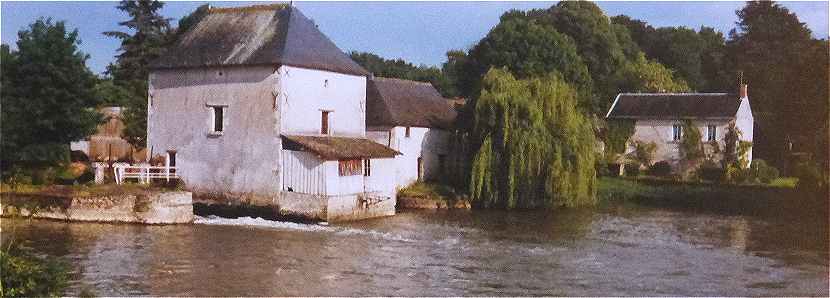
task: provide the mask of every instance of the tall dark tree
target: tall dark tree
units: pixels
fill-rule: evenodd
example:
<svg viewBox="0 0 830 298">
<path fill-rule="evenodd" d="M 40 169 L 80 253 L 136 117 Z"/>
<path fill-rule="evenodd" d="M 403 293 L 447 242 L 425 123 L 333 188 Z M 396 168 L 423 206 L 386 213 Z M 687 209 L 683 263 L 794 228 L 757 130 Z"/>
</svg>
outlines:
<svg viewBox="0 0 830 298">
<path fill-rule="evenodd" d="M 756 121 L 754 156 L 773 161 L 778 167 L 785 166 L 791 141 L 795 151 L 812 153 L 813 157 L 827 162 L 828 90 L 828 49 L 826 41 L 818 41 L 812 38 L 810 29 L 785 7 L 770 1 L 747 2 L 745 7 L 737 12 L 739 19 L 736 29 L 732 30 L 727 45 L 730 59 L 734 61 L 736 70 L 744 71 L 744 79 L 749 85 L 749 95 Z"/>
<path fill-rule="evenodd" d="M 118 24 L 127 28 L 132 32 L 111 31 L 103 32 L 105 36 L 113 37 L 121 40 L 120 52 L 117 56 L 116 62 L 108 66 L 107 72 L 117 81 L 146 81 L 149 73 L 148 68 L 149 63 L 160 56 L 169 40 L 170 28 L 169 19 L 161 16 L 158 11 L 163 7 L 164 3 L 154 0 L 140 0 L 136 1 L 122 0 L 117 8 L 129 15 L 130 19 Z"/>
<path fill-rule="evenodd" d="M 68 143 L 81 139 L 92 133 L 100 120 L 100 116 L 94 109 L 97 104 L 93 89 L 97 77 L 84 65 L 89 56 L 77 49 L 80 43 L 77 30 L 68 31 L 63 21 L 54 22 L 50 19 L 40 19 L 18 33 L 17 51 L 11 51 L 7 45 L 2 45 L 2 65 L 2 88 L 0 92 L 2 111 L 0 122 L 2 129 L 2 160 L 5 164 L 20 162 L 54 162 L 68 155 Z"/>
</svg>

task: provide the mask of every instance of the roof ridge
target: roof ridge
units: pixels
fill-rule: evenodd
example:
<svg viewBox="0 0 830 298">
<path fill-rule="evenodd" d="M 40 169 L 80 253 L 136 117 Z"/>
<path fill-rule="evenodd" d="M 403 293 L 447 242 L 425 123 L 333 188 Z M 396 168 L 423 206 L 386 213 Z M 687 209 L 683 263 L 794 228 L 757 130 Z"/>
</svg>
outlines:
<svg viewBox="0 0 830 298">
<path fill-rule="evenodd" d="M 619 94 L 623 95 L 627 95 L 650 96 L 664 96 L 668 95 L 675 96 L 714 96 L 733 95 L 733 93 L 724 92 L 718 93 L 633 93 L 625 92 Z"/>
<path fill-rule="evenodd" d="M 289 4 L 283 3 L 278 3 L 274 4 L 264 4 L 247 6 L 235 7 L 213 7 L 209 8 L 208 13 L 226 13 L 245 12 L 267 10 L 281 10 L 290 7 Z"/>
<path fill-rule="evenodd" d="M 431 85 L 432 87 L 432 83 L 430 82 L 426 82 L 413 80 L 397 78 L 383 77 L 376 76 L 372 79 L 375 80 L 379 80 L 377 79 L 384 80 L 390 80 L 414 83 L 419 84 Z"/>
</svg>

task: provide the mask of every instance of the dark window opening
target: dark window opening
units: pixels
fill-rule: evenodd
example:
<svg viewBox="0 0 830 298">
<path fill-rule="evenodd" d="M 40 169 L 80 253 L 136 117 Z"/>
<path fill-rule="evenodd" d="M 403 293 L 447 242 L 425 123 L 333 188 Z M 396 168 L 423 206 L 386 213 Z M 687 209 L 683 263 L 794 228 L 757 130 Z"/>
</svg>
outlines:
<svg viewBox="0 0 830 298">
<path fill-rule="evenodd" d="M 170 150 L 166 153 L 168 153 L 169 166 L 171 167 L 175 167 L 176 165 L 176 153 L 178 153 L 174 150 Z"/>
<path fill-rule="evenodd" d="M 713 125 L 709 125 L 708 128 L 708 141 L 716 141 L 717 137 L 717 126 Z"/>
<path fill-rule="evenodd" d="M 409 138 L 411 134 L 410 133 L 410 127 L 406 127 L 405 130 L 405 137 L 408 138 Z"/>
<path fill-rule="evenodd" d="M 365 159 L 364 162 L 364 176 L 371 176 L 371 159 Z"/>
<path fill-rule="evenodd" d="M 213 108 L 214 116 L 213 131 L 216 132 L 222 132 L 223 130 L 223 119 L 224 115 L 223 107 L 219 106 L 214 106 Z"/>
<path fill-rule="evenodd" d="M 329 134 L 329 111 L 322 111 L 321 116 L 321 134 Z"/>
<path fill-rule="evenodd" d="M 682 136 L 682 126 L 680 125 L 673 125 L 673 136 L 672 140 L 675 141 L 680 141 L 680 140 Z"/>
</svg>

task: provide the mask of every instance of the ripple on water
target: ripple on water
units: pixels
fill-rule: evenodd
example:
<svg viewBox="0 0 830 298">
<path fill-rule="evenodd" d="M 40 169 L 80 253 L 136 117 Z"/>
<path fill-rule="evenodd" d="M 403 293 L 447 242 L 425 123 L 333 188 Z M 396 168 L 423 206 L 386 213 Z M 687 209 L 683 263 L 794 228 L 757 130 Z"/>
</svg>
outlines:
<svg viewBox="0 0 830 298">
<path fill-rule="evenodd" d="M 295 223 L 295 222 L 276 221 L 259 218 L 246 217 L 232 218 L 225 218 L 211 215 L 206 217 L 198 216 L 194 219 L 194 224 L 233 226 L 243 226 L 250 227 L 267 228 L 292 231 L 317 232 L 326 232 L 341 236 L 363 235 L 386 240 L 404 242 L 414 242 L 415 240 L 404 237 L 400 235 L 372 230 L 366 230 L 332 226 L 328 225 Z"/>
</svg>

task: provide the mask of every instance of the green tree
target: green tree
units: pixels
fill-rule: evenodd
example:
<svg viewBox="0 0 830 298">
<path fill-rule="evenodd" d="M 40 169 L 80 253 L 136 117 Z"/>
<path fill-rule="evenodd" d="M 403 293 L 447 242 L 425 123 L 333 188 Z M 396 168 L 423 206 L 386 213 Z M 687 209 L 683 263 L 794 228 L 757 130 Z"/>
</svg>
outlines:
<svg viewBox="0 0 830 298">
<path fill-rule="evenodd" d="M 704 157 L 703 143 L 701 142 L 702 136 L 700 130 L 689 120 L 685 120 L 682 125 L 682 136 L 678 147 L 681 158 L 687 161 L 695 161 Z"/>
<path fill-rule="evenodd" d="M 621 71 L 622 75 L 618 85 L 624 90 L 638 92 L 684 92 L 689 91 L 689 87 L 684 80 L 680 78 L 676 78 L 672 70 L 653 60 L 647 60 L 641 52 L 637 59 L 626 63 Z"/>
<path fill-rule="evenodd" d="M 136 1 L 122 0 L 116 8 L 127 13 L 131 18 L 118 24 L 125 27 L 129 32 L 113 31 L 103 32 L 105 36 L 113 37 L 121 40 L 120 53 L 116 57 L 116 62 L 107 66 L 107 74 L 111 76 L 114 84 L 133 94 L 124 103 L 125 108 L 123 115 L 125 125 L 124 136 L 126 140 L 136 147 L 146 147 L 146 127 L 149 66 L 150 62 L 160 57 L 167 45 L 177 37 L 176 31 L 170 29 L 169 19 L 161 16 L 158 11 L 163 7 L 164 3 L 154 0 L 140 0 Z M 184 17 L 185 25 L 195 23 L 195 17 Z"/>
<path fill-rule="evenodd" d="M 788 9 L 774 2 L 764 1 L 760 2 L 747 2 L 746 6 L 737 12 L 739 19 L 736 29 L 732 30 L 727 45 L 728 55 L 735 65 L 735 69 L 743 71 L 745 80 L 750 86 L 750 97 L 757 127 L 754 134 L 754 155 L 764 159 L 780 168 L 786 168 L 786 162 L 789 158 L 787 142 L 793 141 L 793 150 L 810 153 L 826 166 L 828 155 L 827 149 L 828 105 L 828 49 L 827 42 L 813 39 L 810 30 Z"/>
<path fill-rule="evenodd" d="M 121 39 L 120 53 L 116 57 L 116 62 L 108 66 L 107 73 L 113 77 L 117 83 L 124 81 L 147 81 L 149 72 L 148 67 L 151 61 L 160 57 L 165 47 L 169 42 L 170 27 L 168 18 L 164 18 L 158 12 L 165 4 L 155 0 L 140 0 L 136 1 L 122 0 L 116 8 L 128 14 L 131 18 L 118 24 L 127 28 L 129 32 L 115 31 L 109 31 L 102 33 L 106 36 Z"/>
<path fill-rule="evenodd" d="M 600 106 L 598 99 L 592 99 L 590 94 L 593 89 L 593 82 L 586 67 L 578 53 L 576 44 L 572 39 L 549 26 L 539 24 L 536 20 L 526 17 L 522 11 L 511 11 L 502 16 L 500 23 L 495 27 L 476 45 L 469 51 L 469 56 L 480 77 L 491 68 L 498 68 L 505 67 L 519 79 L 544 76 L 554 71 L 560 73 L 563 79 L 574 87 L 581 94 L 579 104 L 586 111 L 598 111 Z"/>
<path fill-rule="evenodd" d="M 599 114 L 605 111 L 610 105 L 610 100 L 620 91 L 615 84 L 618 75 L 617 70 L 623 66 L 626 60 L 635 58 L 637 52 L 630 49 L 624 51 L 617 38 L 621 33 L 619 28 L 614 28 L 609 19 L 595 3 L 586 1 L 562 1 L 547 10 L 533 10 L 528 14 L 537 19 L 543 24 L 550 25 L 557 31 L 570 37 L 575 42 L 579 55 L 585 63 L 595 85 L 594 93 L 597 103 L 592 112 Z M 633 56 L 625 57 L 626 52 Z"/>
<path fill-rule="evenodd" d="M 0 97 L 2 108 L 0 123 L 2 130 L 2 160 L 6 165 L 18 162 L 55 162 L 68 156 L 68 142 L 79 140 L 93 133 L 101 118 L 94 108 L 98 103 L 93 91 L 96 78 L 84 64 L 89 57 L 77 48 L 80 43 L 77 30 L 68 31 L 63 21 L 54 22 L 50 19 L 39 19 L 18 33 L 17 51 L 11 51 L 5 44 L 2 49 L 2 80 L 3 86 Z"/>
<path fill-rule="evenodd" d="M 577 108 L 577 92 L 563 80 L 559 74 L 552 73 L 539 78 L 517 80 L 505 69 L 493 68 L 484 78 L 481 93 L 475 107 L 475 128 L 473 134 L 478 145 L 472 165 L 470 189 L 473 202 L 485 207 L 524 208 L 588 205 L 595 203 L 596 179 L 594 164 L 594 146 L 595 140 L 591 123 Z"/>
<path fill-rule="evenodd" d="M 444 97 L 453 97 L 458 95 L 455 85 L 446 77 L 441 69 L 424 65 L 416 66 L 402 59 L 385 59 L 375 54 L 354 51 L 349 54 L 352 59 L 372 73 L 377 76 L 404 79 L 425 82 L 430 82 Z"/>
</svg>

